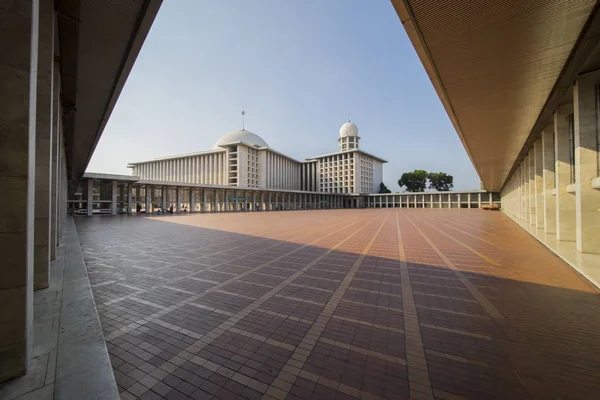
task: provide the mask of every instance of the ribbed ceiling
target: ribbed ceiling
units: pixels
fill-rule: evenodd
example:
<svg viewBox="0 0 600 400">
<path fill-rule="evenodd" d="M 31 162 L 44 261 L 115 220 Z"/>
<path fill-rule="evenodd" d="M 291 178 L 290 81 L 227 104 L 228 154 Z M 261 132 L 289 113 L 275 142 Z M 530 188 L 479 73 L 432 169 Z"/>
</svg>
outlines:
<svg viewBox="0 0 600 400">
<path fill-rule="evenodd" d="M 432 65 L 425 65 L 486 188 L 492 192 L 500 189 L 532 129 L 596 2 L 591 0 L 407 0 L 393 2 L 403 22 L 411 21 L 416 31 L 407 30 L 424 64 L 428 58 Z"/>
</svg>

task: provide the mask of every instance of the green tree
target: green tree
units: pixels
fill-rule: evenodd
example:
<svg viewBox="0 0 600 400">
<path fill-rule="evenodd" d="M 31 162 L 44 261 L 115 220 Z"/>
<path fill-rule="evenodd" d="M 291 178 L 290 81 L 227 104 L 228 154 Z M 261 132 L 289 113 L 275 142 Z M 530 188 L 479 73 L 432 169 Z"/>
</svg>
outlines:
<svg viewBox="0 0 600 400">
<path fill-rule="evenodd" d="M 403 173 L 401 177 L 398 182 L 400 187 L 406 187 L 407 192 L 421 192 L 425 191 L 426 186 L 427 182 L 427 177 L 428 173 L 424 170 L 415 170 L 412 172 Z"/>
<path fill-rule="evenodd" d="M 453 187 L 453 176 L 442 172 L 431 172 L 433 173 L 428 173 L 427 177 L 429 180 L 429 189 L 435 189 L 438 191 L 450 191 Z"/>
<path fill-rule="evenodd" d="M 391 190 L 388 189 L 386 185 L 382 182 L 380 183 L 379 192 L 377 193 L 391 193 Z"/>
</svg>

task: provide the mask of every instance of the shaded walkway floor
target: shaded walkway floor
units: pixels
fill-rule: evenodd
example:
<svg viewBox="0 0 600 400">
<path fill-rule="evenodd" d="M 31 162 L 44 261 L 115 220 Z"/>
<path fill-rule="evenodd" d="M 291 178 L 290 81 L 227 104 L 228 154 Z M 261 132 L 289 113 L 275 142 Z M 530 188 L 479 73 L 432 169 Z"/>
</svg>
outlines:
<svg viewBox="0 0 600 400">
<path fill-rule="evenodd" d="M 503 214 L 478 210 L 383 209 L 170 216 L 162 218 L 129 217 L 77 218 L 77 227 L 112 364 L 122 398 L 160 399 L 253 398 L 325 399 L 486 398 L 595 398 L 600 391 L 600 299 L 599 292 Z"/>
</svg>

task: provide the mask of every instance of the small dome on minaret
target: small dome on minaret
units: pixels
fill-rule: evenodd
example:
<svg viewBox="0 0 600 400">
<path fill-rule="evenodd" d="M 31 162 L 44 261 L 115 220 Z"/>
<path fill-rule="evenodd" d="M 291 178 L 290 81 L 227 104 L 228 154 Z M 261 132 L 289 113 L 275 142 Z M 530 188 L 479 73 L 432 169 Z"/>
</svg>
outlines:
<svg viewBox="0 0 600 400">
<path fill-rule="evenodd" d="M 339 136 L 341 137 L 358 136 L 358 127 L 353 123 L 349 120 L 347 122 L 342 125 L 339 132 Z"/>
</svg>

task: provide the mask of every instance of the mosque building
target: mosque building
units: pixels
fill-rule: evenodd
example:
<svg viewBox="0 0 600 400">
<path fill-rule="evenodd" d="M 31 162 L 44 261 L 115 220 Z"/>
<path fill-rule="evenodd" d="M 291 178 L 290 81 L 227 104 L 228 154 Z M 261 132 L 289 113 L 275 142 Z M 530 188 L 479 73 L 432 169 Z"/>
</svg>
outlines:
<svg viewBox="0 0 600 400">
<path fill-rule="evenodd" d="M 224 186 L 243 189 L 268 189 L 319 192 L 323 193 L 366 194 L 377 193 L 383 178 L 383 164 L 387 161 L 359 149 L 358 127 L 349 120 L 340 127 L 338 142 L 339 148 L 337 152 L 308 158 L 303 161 L 297 160 L 273 149 L 259 136 L 244 129 L 233 131 L 221 137 L 215 144 L 211 150 L 155 159 L 147 161 L 128 163 L 133 175 L 145 181 Z"/>
</svg>

